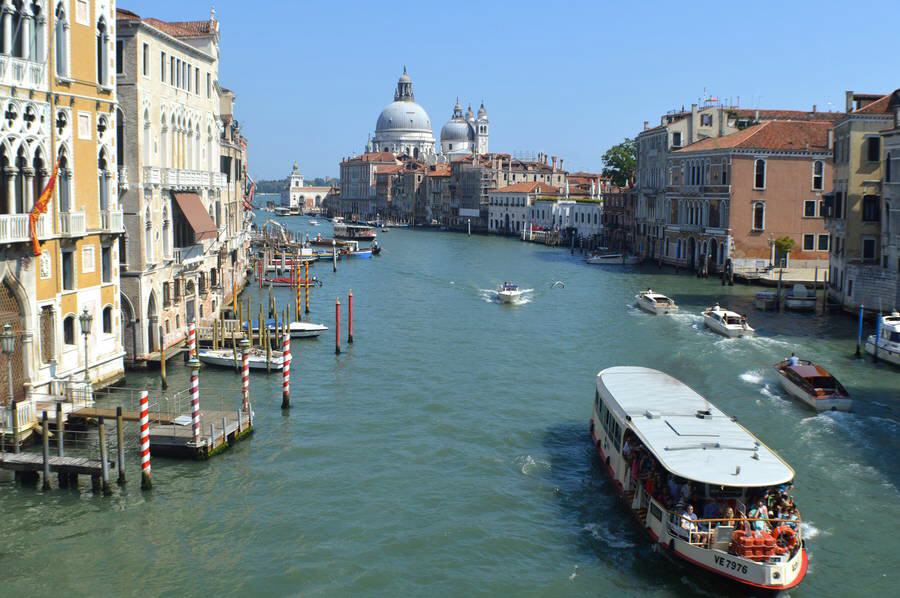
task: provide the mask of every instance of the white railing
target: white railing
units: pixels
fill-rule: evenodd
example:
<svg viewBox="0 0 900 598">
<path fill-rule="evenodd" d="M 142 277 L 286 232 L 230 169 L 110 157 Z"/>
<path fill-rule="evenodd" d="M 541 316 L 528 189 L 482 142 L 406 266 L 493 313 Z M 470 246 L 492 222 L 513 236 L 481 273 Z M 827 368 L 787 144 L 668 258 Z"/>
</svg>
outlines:
<svg viewBox="0 0 900 598">
<path fill-rule="evenodd" d="M 214 187 L 218 187 L 222 188 L 228 186 L 228 181 L 226 175 L 222 173 L 217 172 L 212 174 L 212 183 Z"/>
<path fill-rule="evenodd" d="M 176 263 L 181 264 L 189 260 L 203 257 L 204 253 L 203 245 L 199 244 L 188 246 L 174 248 L 174 259 Z"/>
<path fill-rule="evenodd" d="M 0 56 L 0 84 L 9 86 L 13 86 L 29 88 L 41 88 L 46 87 L 46 69 L 44 64 L 23 59 L 6 56 Z"/>
<path fill-rule="evenodd" d="M 101 229 L 104 231 L 117 233 L 124 232 L 124 221 L 123 212 L 120 210 L 108 210 L 106 211 L 101 211 Z"/>
<path fill-rule="evenodd" d="M 15 404 L 17 415 L 17 425 L 19 430 L 27 429 L 33 423 L 35 418 L 34 409 L 31 400 L 20 400 Z M 0 407 L 0 429 L 7 433 L 11 433 L 13 429 L 12 414 L 12 406 L 8 404 Z"/>
<path fill-rule="evenodd" d="M 216 173 L 212 173 L 208 171 L 198 170 L 170 169 L 164 169 L 162 172 L 162 179 L 164 184 L 171 187 L 186 188 L 208 187 L 214 182 Z"/>
<path fill-rule="evenodd" d="M 160 184 L 162 179 L 161 176 L 161 169 L 156 167 L 144 167 L 143 172 L 143 184 Z"/>
<path fill-rule="evenodd" d="M 85 235 L 86 231 L 86 217 L 84 212 L 61 212 L 59 215 L 59 235 L 71 237 Z"/>
<path fill-rule="evenodd" d="M 0 243 L 26 242 L 30 240 L 31 236 L 29 214 L 13 214 L 11 215 L 0 215 Z M 42 215 L 37 222 L 36 230 L 39 240 L 50 236 L 52 232 L 49 228 L 48 223 L 48 216 Z"/>
</svg>

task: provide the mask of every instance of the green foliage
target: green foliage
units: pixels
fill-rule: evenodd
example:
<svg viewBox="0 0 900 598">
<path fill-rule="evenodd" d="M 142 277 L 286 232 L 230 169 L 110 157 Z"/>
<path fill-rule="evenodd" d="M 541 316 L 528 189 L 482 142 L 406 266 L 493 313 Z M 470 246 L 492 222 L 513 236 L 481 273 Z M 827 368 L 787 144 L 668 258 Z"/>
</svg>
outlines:
<svg viewBox="0 0 900 598">
<path fill-rule="evenodd" d="M 785 255 L 791 251 L 794 247 L 795 243 L 794 239 L 788 236 L 784 236 L 777 239 L 774 243 L 777 251 L 779 255 Z"/>
<path fill-rule="evenodd" d="M 624 187 L 632 182 L 634 178 L 636 167 L 636 147 L 634 141 L 627 137 L 623 142 L 613 146 L 606 151 L 602 157 L 603 169 L 602 174 L 610 179 L 613 184 L 620 187 Z"/>
</svg>

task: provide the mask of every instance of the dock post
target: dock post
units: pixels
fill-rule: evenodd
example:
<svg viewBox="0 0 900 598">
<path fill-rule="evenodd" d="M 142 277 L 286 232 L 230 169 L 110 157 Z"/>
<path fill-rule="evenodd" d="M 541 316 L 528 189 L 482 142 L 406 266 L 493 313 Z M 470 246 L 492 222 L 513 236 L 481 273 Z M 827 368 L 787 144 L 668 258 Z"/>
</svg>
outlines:
<svg viewBox="0 0 900 598">
<path fill-rule="evenodd" d="M 242 411 L 246 412 L 250 412 L 250 405 L 249 392 L 250 387 L 249 366 L 249 358 L 250 342 L 245 338 L 240 341 L 240 346 L 242 358 Z"/>
<path fill-rule="evenodd" d="M 239 372 L 238 349 L 238 344 L 236 336 L 235 324 L 240 325 L 240 318 L 232 325 L 231 338 L 233 353 L 234 366 L 235 372 Z"/>
<path fill-rule="evenodd" d="M 191 395 L 191 406 L 192 428 L 193 442 L 197 448 L 200 444 L 200 417 L 199 394 L 199 379 L 200 361 L 193 357 L 188 364 L 191 369 L 190 383 Z"/>
<path fill-rule="evenodd" d="M 159 328 L 160 348 L 160 368 L 161 388 L 165 390 L 168 386 L 166 372 L 166 358 L 165 343 L 163 335 L 163 329 L 161 325 Z"/>
<path fill-rule="evenodd" d="M 873 347 L 873 362 L 876 363 L 878 362 L 878 357 L 879 341 L 881 334 L 881 314 L 880 311 L 876 319 L 876 324 Z"/>
<path fill-rule="evenodd" d="M 222 419 L 223 442 L 223 444 L 227 444 L 227 420 L 226 416 L 223 416 Z"/>
<path fill-rule="evenodd" d="M 815 314 L 818 310 L 818 273 L 819 269 L 816 265 L 814 272 L 814 282 L 813 289 L 816 300 L 813 312 Z"/>
<path fill-rule="evenodd" d="M 117 446 L 117 466 L 118 470 L 117 483 L 122 486 L 126 483 L 125 470 L 125 457 L 124 434 L 124 419 L 121 405 L 116 407 L 116 424 Z"/>
<path fill-rule="evenodd" d="M 65 456 L 64 445 L 64 419 L 62 403 L 58 402 L 56 405 L 56 422 L 57 444 L 57 455 L 61 457 Z"/>
<path fill-rule="evenodd" d="M 18 454 L 20 451 L 19 428 L 17 402 L 14 397 L 10 403 L 12 407 L 11 413 L 13 440 L 13 447 L 14 453 Z"/>
<path fill-rule="evenodd" d="M 43 464 L 42 489 L 46 491 L 50 489 L 50 466 L 49 443 L 49 424 L 47 412 L 45 409 L 42 414 L 41 427 L 42 425 L 42 454 Z"/>
<path fill-rule="evenodd" d="M 282 367 L 283 377 L 283 393 L 281 409 L 290 409 L 290 374 L 292 357 L 291 354 L 291 343 L 290 334 L 288 333 L 283 335 L 283 358 L 282 356 L 283 363 Z"/>
<path fill-rule="evenodd" d="M 338 355 L 341 353 L 340 342 L 340 303 L 339 298 L 336 298 L 335 309 L 335 354 Z"/>
<path fill-rule="evenodd" d="M 106 442 L 106 435 L 104 418 L 101 415 L 98 419 L 98 431 L 100 450 L 101 467 L 102 489 L 103 494 L 107 495 L 111 494 L 111 490 L 109 482 L 109 473 L 108 450 Z"/>
<path fill-rule="evenodd" d="M 353 344 L 354 341 L 353 336 L 353 294 L 351 289 L 348 294 L 348 344 Z"/>
<path fill-rule="evenodd" d="M 188 324 L 188 351 L 187 360 L 193 359 L 197 356 L 196 349 L 196 325 L 193 319 Z"/>
<path fill-rule="evenodd" d="M 141 464 L 141 490 L 148 490 L 152 488 L 150 453 L 149 424 L 149 399 L 147 391 L 142 391 L 140 397 L 140 442 Z"/>
<path fill-rule="evenodd" d="M 861 348 L 863 333 L 863 325 L 864 305 L 861 304 L 859 310 L 858 328 L 858 332 L 856 348 L 855 356 L 860 358 L 861 352 Z"/>
<path fill-rule="evenodd" d="M 242 414 L 240 410 L 238 410 L 237 413 L 237 422 L 236 439 L 239 437 L 242 431 Z"/>
<path fill-rule="evenodd" d="M 214 450 L 215 446 L 215 430 L 214 423 L 210 421 L 209 426 L 209 431 L 210 437 L 209 442 L 207 446 L 207 455 Z"/>
<path fill-rule="evenodd" d="M 310 313 L 310 291 L 311 289 L 309 281 L 309 263 L 308 261 L 304 263 L 305 275 L 304 283 L 305 287 L 305 313 L 308 314 Z"/>
<path fill-rule="evenodd" d="M 332 239 L 333 255 L 333 272 L 337 272 L 337 249 L 336 240 Z"/>
<path fill-rule="evenodd" d="M 783 268 L 779 270 L 779 275 L 777 285 L 777 290 L 776 303 L 778 311 L 781 312 L 783 303 L 782 300 L 782 284 Z"/>
<path fill-rule="evenodd" d="M 269 329 L 267 323 L 264 330 L 264 334 L 261 326 L 261 339 L 264 339 L 265 346 L 266 364 L 267 373 L 271 373 L 272 351 L 270 333 Z"/>
</svg>

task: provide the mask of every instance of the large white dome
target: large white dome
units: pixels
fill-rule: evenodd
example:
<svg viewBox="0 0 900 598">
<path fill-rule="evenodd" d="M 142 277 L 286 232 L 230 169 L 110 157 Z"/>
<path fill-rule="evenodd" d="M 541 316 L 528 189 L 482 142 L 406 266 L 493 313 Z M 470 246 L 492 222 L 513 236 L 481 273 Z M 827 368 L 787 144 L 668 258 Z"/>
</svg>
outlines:
<svg viewBox="0 0 900 598">
<path fill-rule="evenodd" d="M 425 110 L 417 103 L 410 101 L 395 101 L 384 108 L 377 120 L 376 129 L 376 134 L 392 131 L 411 131 L 432 133 L 430 118 Z"/>
</svg>

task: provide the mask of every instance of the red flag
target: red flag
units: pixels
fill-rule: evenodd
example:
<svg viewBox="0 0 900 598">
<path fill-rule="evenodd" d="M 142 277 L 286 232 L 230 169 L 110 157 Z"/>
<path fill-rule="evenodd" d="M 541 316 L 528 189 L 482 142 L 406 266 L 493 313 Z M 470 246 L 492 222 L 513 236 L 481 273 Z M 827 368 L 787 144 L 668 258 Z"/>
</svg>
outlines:
<svg viewBox="0 0 900 598">
<path fill-rule="evenodd" d="M 46 213 L 54 190 L 57 178 L 59 166 L 58 160 L 55 165 L 51 176 L 36 202 L 30 214 L 29 219 L 31 237 L 34 255 L 37 256 L 42 255 L 37 233 L 37 222 L 41 215 Z"/>
</svg>

